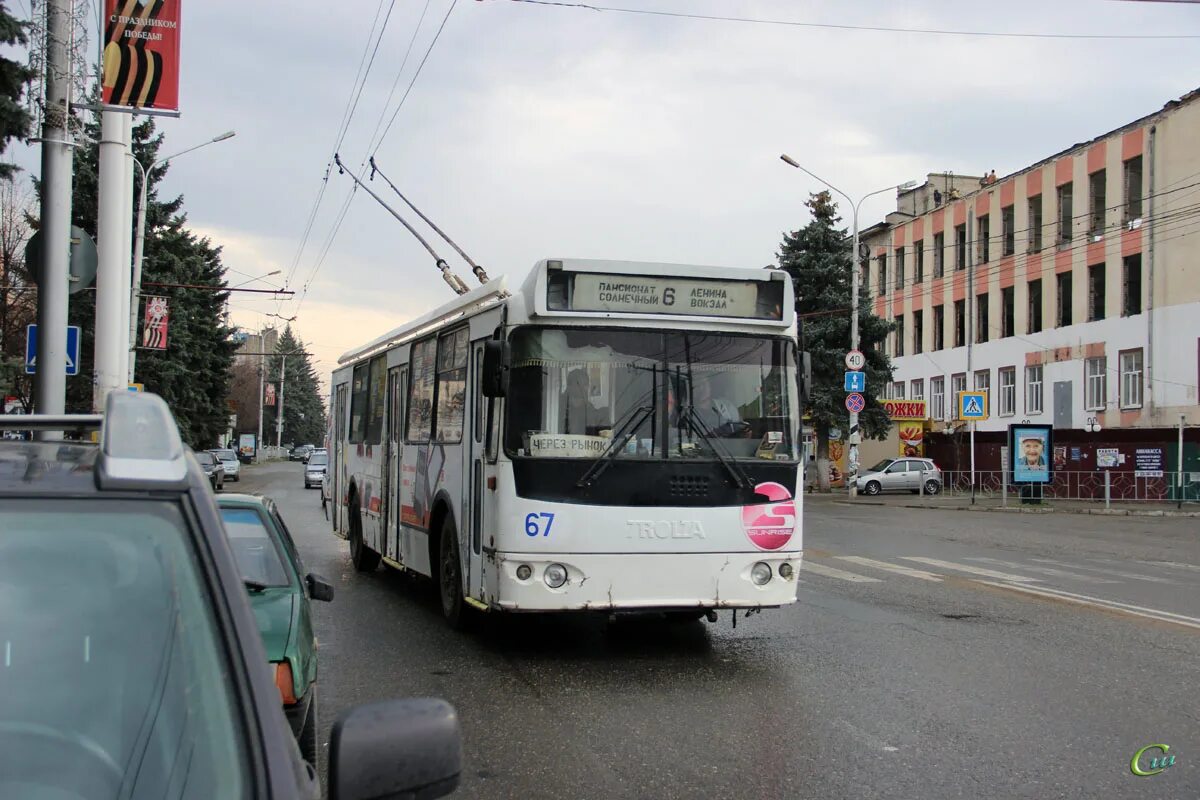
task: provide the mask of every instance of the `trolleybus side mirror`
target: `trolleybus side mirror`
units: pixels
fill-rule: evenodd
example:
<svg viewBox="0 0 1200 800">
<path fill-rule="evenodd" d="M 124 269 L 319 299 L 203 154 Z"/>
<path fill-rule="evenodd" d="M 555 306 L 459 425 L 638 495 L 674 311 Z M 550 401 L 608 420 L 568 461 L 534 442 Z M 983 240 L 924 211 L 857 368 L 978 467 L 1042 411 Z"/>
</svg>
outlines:
<svg viewBox="0 0 1200 800">
<path fill-rule="evenodd" d="M 482 376 L 482 394 L 486 397 L 503 397 L 507 394 L 509 383 L 510 349 L 507 341 L 493 339 L 485 341 L 484 346 Z"/>
<path fill-rule="evenodd" d="M 806 405 L 810 399 L 811 393 L 811 381 L 812 377 L 811 362 L 811 354 L 806 351 L 801 353 L 800 376 L 800 394 L 801 402 Z"/>
</svg>

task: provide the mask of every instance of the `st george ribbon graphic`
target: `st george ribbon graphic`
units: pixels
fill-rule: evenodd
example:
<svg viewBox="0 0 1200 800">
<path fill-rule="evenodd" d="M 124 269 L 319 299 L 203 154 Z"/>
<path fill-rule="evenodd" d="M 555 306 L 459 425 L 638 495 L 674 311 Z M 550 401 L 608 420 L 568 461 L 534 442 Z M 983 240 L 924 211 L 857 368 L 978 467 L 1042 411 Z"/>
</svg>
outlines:
<svg viewBox="0 0 1200 800">
<path fill-rule="evenodd" d="M 171 113 L 178 113 L 178 93 L 180 37 L 180 0 L 105 0 L 106 22 L 103 67 L 103 99 L 105 104 Z"/>
</svg>

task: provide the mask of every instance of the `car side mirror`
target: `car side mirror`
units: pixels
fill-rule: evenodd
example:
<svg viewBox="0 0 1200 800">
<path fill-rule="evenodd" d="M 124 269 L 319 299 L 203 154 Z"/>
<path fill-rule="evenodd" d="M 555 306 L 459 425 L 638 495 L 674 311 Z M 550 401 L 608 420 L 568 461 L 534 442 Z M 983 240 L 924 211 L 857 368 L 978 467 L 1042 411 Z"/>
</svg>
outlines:
<svg viewBox="0 0 1200 800">
<path fill-rule="evenodd" d="M 482 396 L 493 398 L 506 396 L 509 384 L 510 354 L 510 347 L 507 341 L 503 340 L 491 339 L 484 343 L 482 373 Z"/>
<path fill-rule="evenodd" d="M 332 601 L 334 594 L 334 590 L 333 586 L 320 576 L 314 573 L 308 573 L 305 578 L 311 599 L 319 601 Z"/>
<path fill-rule="evenodd" d="M 330 800 L 373 800 L 379 798 L 419 798 L 427 800 L 448 795 L 456 789 L 460 779 L 462 756 L 461 732 L 456 711 L 450 704 L 440 699 L 423 698 L 387 701 L 359 706 L 344 713 L 334 725 L 330 738 L 328 784 Z"/>
</svg>

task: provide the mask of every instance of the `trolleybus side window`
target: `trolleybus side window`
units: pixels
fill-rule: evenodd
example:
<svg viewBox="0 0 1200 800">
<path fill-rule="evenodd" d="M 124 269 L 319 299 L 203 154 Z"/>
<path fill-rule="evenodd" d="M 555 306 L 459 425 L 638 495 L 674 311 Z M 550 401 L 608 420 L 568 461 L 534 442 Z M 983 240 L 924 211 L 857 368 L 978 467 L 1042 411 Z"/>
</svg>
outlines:
<svg viewBox="0 0 1200 800">
<path fill-rule="evenodd" d="M 435 377 L 435 361 L 437 340 L 432 338 L 413 344 L 409 382 L 409 398 L 406 437 L 407 442 L 426 442 L 430 440 L 432 430 Z"/>
<path fill-rule="evenodd" d="M 350 411 L 350 427 L 348 439 L 350 443 L 358 443 L 364 441 L 367 424 L 368 386 L 368 373 L 369 365 L 365 362 L 355 366 L 353 372 Z"/>
<path fill-rule="evenodd" d="M 465 413 L 468 342 L 468 329 L 462 328 L 441 336 L 439 344 L 437 372 L 437 410 L 436 421 L 438 441 L 452 443 L 462 441 Z"/>
<path fill-rule="evenodd" d="M 382 354 L 372 359 L 370 363 L 369 380 L 369 391 L 366 416 L 367 420 L 365 436 L 365 442 L 372 444 L 377 444 L 381 443 L 386 404 L 386 355 Z"/>
</svg>

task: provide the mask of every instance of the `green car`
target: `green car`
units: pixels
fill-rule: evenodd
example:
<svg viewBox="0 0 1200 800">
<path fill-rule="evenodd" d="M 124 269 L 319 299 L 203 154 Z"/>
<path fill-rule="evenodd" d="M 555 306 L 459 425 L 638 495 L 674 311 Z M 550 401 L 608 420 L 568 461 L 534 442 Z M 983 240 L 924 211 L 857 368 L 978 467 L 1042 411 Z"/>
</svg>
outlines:
<svg viewBox="0 0 1200 800">
<path fill-rule="evenodd" d="M 287 717 L 305 760 L 316 766 L 317 760 L 318 710 L 317 691 L 318 663 L 310 600 L 332 601 L 334 588 L 321 577 L 305 571 L 292 539 L 274 501 L 267 497 L 243 494 L 223 494 L 216 498 L 235 558 L 250 596 L 251 604 Z"/>
</svg>

